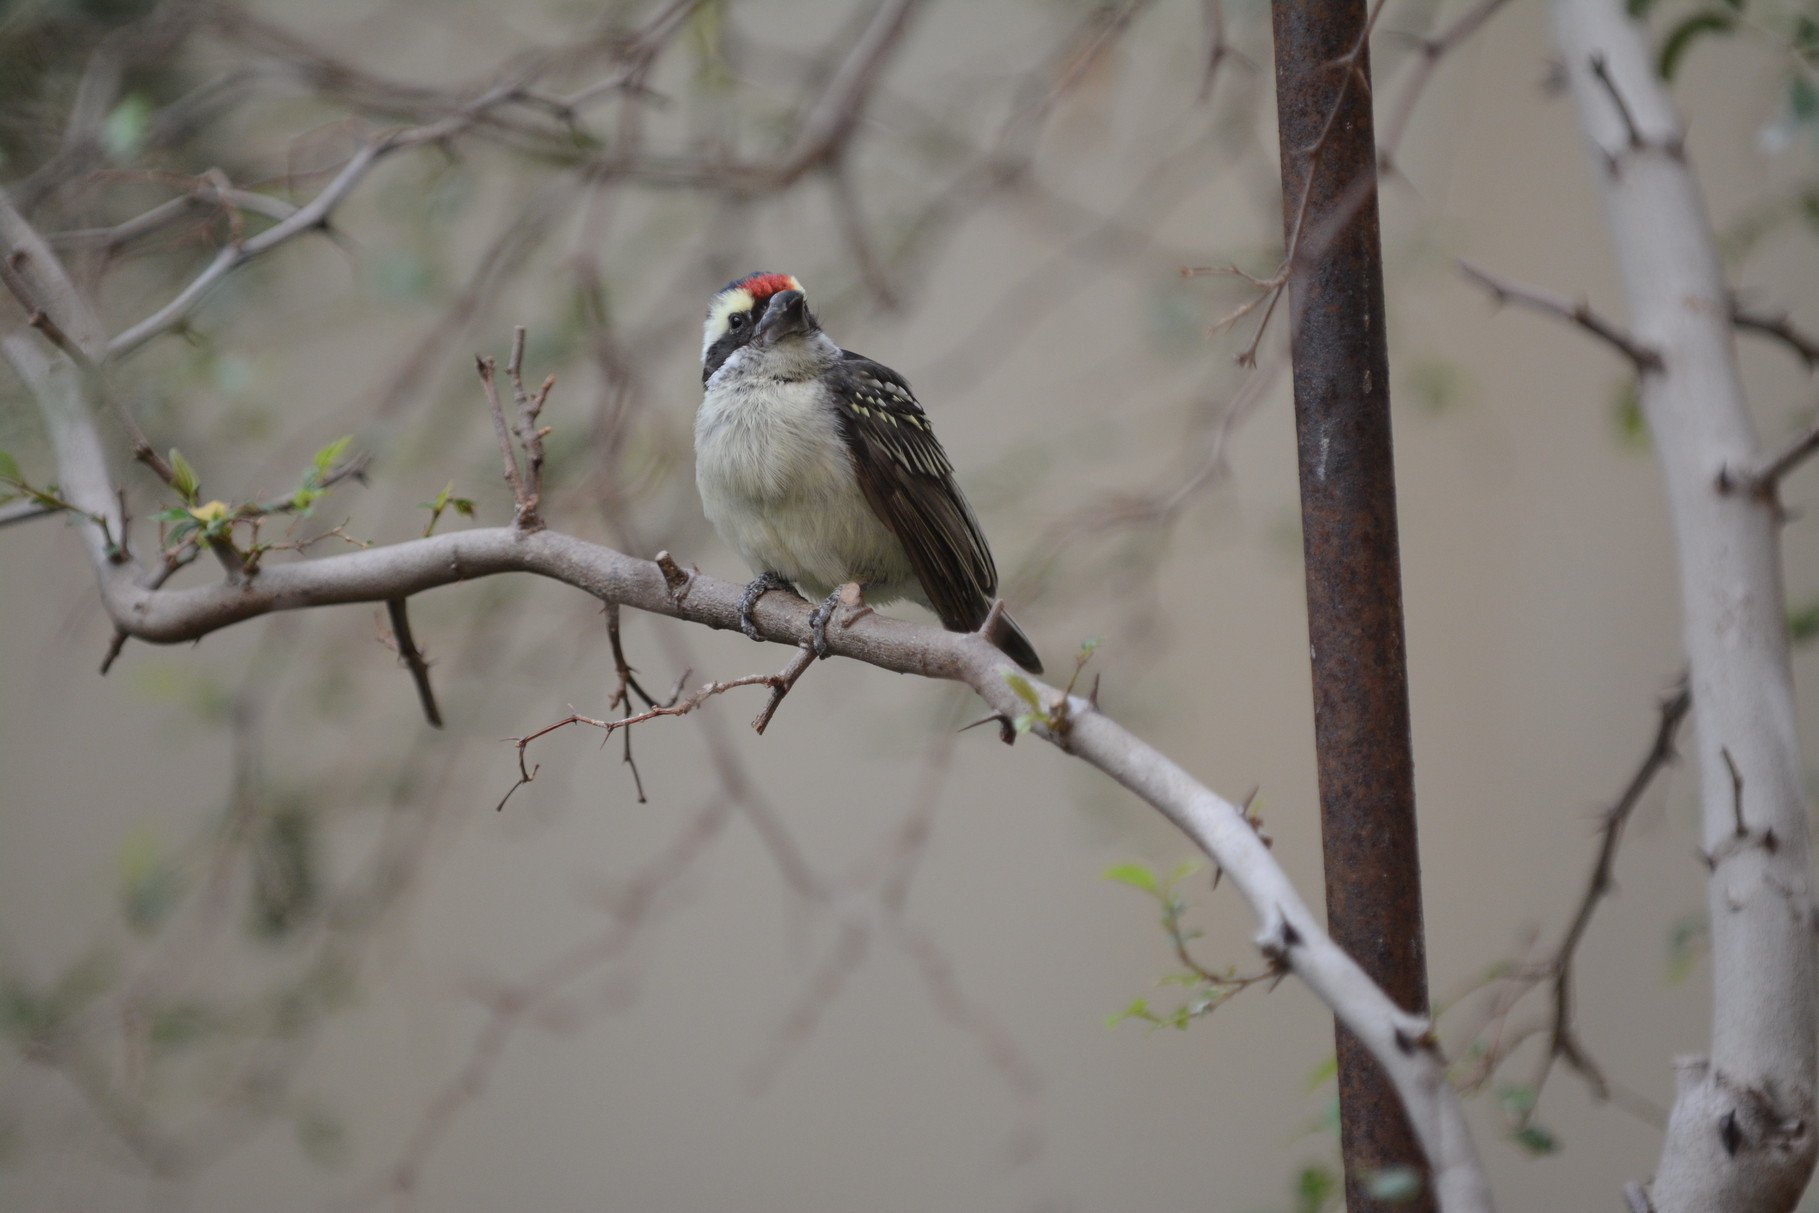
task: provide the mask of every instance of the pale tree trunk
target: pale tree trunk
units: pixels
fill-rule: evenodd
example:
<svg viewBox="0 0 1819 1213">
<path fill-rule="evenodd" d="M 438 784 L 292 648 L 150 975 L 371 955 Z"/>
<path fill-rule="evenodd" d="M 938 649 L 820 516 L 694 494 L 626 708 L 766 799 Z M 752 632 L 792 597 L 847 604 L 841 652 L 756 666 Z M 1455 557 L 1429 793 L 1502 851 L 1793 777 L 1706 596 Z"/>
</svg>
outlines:
<svg viewBox="0 0 1819 1213">
<path fill-rule="evenodd" d="M 1632 337 L 1642 353 L 1640 398 L 1662 469 L 1679 554 L 1685 641 L 1690 668 L 1708 885 L 1713 992 L 1709 1054 L 1679 1061 L 1676 1097 L 1650 1199 L 1659 1213 L 1791 1210 L 1814 1168 L 1815 964 L 1807 818 L 1801 789 L 1774 485 L 1751 428 L 1735 357 L 1730 301 L 1709 220 L 1682 148 L 1680 124 L 1652 62 L 1644 29 L 1626 16 L 1619 0 L 1556 0 L 1556 36 L 1601 187 L 1627 300 Z"/>
</svg>

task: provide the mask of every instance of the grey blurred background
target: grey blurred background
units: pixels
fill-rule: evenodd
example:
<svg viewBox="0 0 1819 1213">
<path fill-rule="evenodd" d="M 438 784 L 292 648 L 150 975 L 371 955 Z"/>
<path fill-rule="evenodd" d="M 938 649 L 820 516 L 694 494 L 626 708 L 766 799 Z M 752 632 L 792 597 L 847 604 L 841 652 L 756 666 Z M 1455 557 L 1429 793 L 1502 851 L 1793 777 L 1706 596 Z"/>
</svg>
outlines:
<svg viewBox="0 0 1819 1213">
<path fill-rule="evenodd" d="M 131 645 L 105 680 L 95 675 L 110 634 L 75 536 L 53 519 L 0 530 L 0 983 L 9 1045 L 0 1069 L 0 1206 L 8 1209 L 1293 1210 L 1300 1170 L 1332 1166 L 1330 1018 L 1301 986 L 1250 990 L 1184 1032 L 1104 1021 L 1138 995 L 1169 1008 L 1175 963 L 1151 902 L 1099 873 L 1132 859 L 1167 870 L 1187 843 L 1101 776 L 1034 742 L 1003 748 L 961 691 L 835 660 L 812 668 L 761 739 L 748 729 L 755 691 L 634 730 L 643 804 L 614 740 L 568 729 L 531 748 L 540 776 L 494 812 L 516 775 L 511 739 L 575 711 L 605 715 L 614 675 L 597 603 L 527 577 L 443 588 L 412 604 L 450 728 L 430 731 L 369 607 L 258 619 L 180 649 Z M 285 492 L 316 449 L 346 433 L 373 456 L 366 485 L 338 488 L 298 533 L 408 539 L 448 481 L 493 525 L 510 513 L 471 360 L 530 328 L 528 370 L 555 372 L 547 517 L 557 529 L 743 579 L 699 515 L 689 451 L 702 308 L 725 279 L 753 268 L 796 273 L 835 339 L 898 368 L 919 390 L 993 541 L 1012 605 L 1055 672 L 1091 637 L 1103 705 L 1230 798 L 1254 786 L 1276 853 L 1312 901 L 1320 888 L 1292 431 L 1279 315 L 1251 372 L 1233 364 L 1255 321 L 1206 332 L 1248 296 L 1231 278 L 1181 278 L 1182 265 L 1272 272 L 1281 244 L 1266 6 L 1227 0 L 1228 56 L 1206 95 L 1203 5 L 931 4 L 907 29 L 842 163 L 862 233 L 856 243 L 825 175 L 752 196 L 585 176 L 498 131 L 390 158 L 346 201 L 330 239 L 296 240 L 221 287 L 194 326 L 135 355 L 114 385 L 158 445 L 182 447 L 212 498 Z M 1383 203 L 1429 961 L 1448 1049 L 1467 1056 L 1482 974 L 1563 928 L 1591 861 L 1595 820 L 1640 760 L 1681 665 L 1672 543 L 1651 453 L 1624 419 L 1624 365 L 1557 322 L 1491 306 L 1453 268 L 1458 257 L 1620 310 L 1606 234 L 1569 105 L 1550 94 L 1544 6 L 1517 3 L 1444 61 L 1416 110 Z M 458 91 L 518 55 L 645 19 L 658 6 L 404 0 L 241 7 L 329 56 L 307 72 L 297 49 L 225 19 L 128 75 L 122 105 L 251 72 L 196 134 L 143 148 L 122 116 L 113 170 L 59 196 L 68 227 L 118 221 L 169 195 L 138 164 L 309 197 L 365 130 L 426 119 L 364 79 Z M 1471 1106 L 1505 1208 L 1607 1207 L 1653 1164 L 1673 1056 L 1701 1049 L 1706 1011 L 1692 781 L 1677 769 L 1644 802 L 1582 955 L 1581 1036 L 1632 1106 L 1596 1103 L 1571 1073 L 1550 1078 L 1537 1116 L 1559 1147 L 1542 1155 L 1513 1141 L 1493 1081 Z M 1692 48 L 1676 83 L 1710 208 L 1749 299 L 1819 325 L 1811 133 L 1781 142 L 1787 52 L 1750 28 Z M 747 0 L 701 7 L 656 62 L 645 137 L 657 152 L 772 154 L 868 6 Z M 780 668 L 784 650 L 626 614 L 627 653 L 650 688 Z M 115 329 L 152 310 L 203 263 L 221 229 L 199 224 L 108 270 L 101 294 Z M 1762 434 L 1791 435 L 1812 412 L 1812 381 L 1783 349 L 1741 347 Z M 1205 964 L 1254 967 L 1244 906 L 1200 873 L 1182 881 Z M 1375 45 L 1380 121 L 1410 44 L 1465 6 L 1391 2 Z M 1787 576 L 1794 605 L 1819 597 L 1813 474 L 1788 484 Z M 38 93 L 10 101 L 46 130 L 74 88 L 85 33 L 33 50 Z M 9 376 L 0 386 L 0 442 L 29 471 L 49 468 L 30 402 Z M 9 46 L 85 5 L 0 8 Z M 1795 664 L 1808 747 L 1816 719 L 1811 648 Z M 121 460 L 140 517 L 170 502 Z M 609 146 L 624 104 L 612 99 L 582 119 Z M 1186 485 L 1183 509 L 1166 525 L 1136 507 Z M 552 89 L 581 89 L 613 70 L 583 58 Z M 35 167 L 18 141 L 5 176 Z"/>
</svg>

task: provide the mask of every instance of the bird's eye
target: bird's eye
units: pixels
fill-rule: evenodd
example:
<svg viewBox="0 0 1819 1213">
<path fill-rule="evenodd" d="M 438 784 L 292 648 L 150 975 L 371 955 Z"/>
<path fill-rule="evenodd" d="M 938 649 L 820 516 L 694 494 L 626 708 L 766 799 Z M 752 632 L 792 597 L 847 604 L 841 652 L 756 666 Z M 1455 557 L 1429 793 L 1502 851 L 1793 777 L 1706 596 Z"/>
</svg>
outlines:
<svg viewBox="0 0 1819 1213">
<path fill-rule="evenodd" d="M 745 322 L 746 318 L 743 313 L 735 313 L 729 317 L 729 327 L 734 330 L 742 328 Z"/>
</svg>

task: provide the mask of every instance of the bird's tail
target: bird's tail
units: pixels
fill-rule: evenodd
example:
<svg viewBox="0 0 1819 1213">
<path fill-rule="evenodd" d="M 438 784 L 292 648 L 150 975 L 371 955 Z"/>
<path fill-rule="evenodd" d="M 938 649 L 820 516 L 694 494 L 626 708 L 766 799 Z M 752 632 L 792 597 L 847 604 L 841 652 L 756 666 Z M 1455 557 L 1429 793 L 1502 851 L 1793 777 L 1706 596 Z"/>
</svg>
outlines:
<svg viewBox="0 0 1819 1213">
<path fill-rule="evenodd" d="M 1043 670 L 1042 664 L 1029 638 L 1007 612 L 1000 612 L 997 627 L 991 639 L 1003 652 L 1032 674 L 1041 674 Z"/>
</svg>

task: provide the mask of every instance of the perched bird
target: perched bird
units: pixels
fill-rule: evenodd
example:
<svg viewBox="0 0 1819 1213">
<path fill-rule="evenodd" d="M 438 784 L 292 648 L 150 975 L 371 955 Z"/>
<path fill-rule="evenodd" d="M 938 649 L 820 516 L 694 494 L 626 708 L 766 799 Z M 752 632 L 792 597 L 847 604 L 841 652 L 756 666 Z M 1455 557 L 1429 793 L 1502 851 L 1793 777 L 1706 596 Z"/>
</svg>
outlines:
<svg viewBox="0 0 1819 1213">
<path fill-rule="evenodd" d="M 811 618 L 816 651 L 826 656 L 825 628 L 849 583 L 878 606 L 904 597 L 930 608 L 950 631 L 978 630 L 986 620 L 997 592 L 997 573 L 987 542 L 924 412 L 902 376 L 875 361 L 842 349 L 823 333 L 796 278 L 784 274 L 756 273 L 730 283 L 715 296 L 706 317 L 703 348 L 704 395 L 695 423 L 696 477 L 705 512 L 722 538 L 758 574 L 741 597 L 740 625 L 749 637 L 760 639 L 750 614 L 760 596 L 774 588 L 825 598 Z M 1027 636 L 1001 611 L 993 640 L 1018 664 L 1038 674 L 1042 666 Z M 857 608 L 848 623 L 869 608 L 848 599 Z"/>
</svg>

